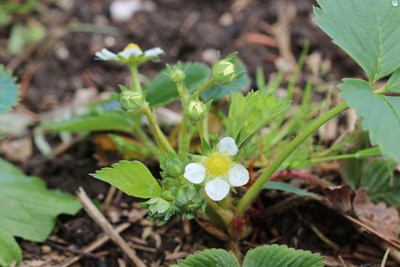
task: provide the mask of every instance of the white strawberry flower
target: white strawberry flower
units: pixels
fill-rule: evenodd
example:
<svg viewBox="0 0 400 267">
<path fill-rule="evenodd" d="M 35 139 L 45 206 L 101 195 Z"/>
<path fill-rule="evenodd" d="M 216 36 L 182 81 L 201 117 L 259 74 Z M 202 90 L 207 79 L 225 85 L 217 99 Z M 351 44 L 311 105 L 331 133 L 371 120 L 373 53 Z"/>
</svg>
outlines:
<svg viewBox="0 0 400 267">
<path fill-rule="evenodd" d="M 205 183 L 205 192 L 213 201 L 219 201 L 225 198 L 228 194 L 231 186 L 244 186 L 249 180 L 249 174 L 246 168 L 242 165 L 232 161 L 232 157 L 238 154 L 238 148 L 233 138 L 229 137 L 222 138 L 217 145 L 218 152 L 212 154 L 201 163 L 190 163 L 185 167 L 185 171 L 183 175 L 186 179 L 195 184 Z"/>
<path fill-rule="evenodd" d="M 110 61 L 116 61 L 122 63 L 134 63 L 139 64 L 146 61 L 151 60 L 158 60 L 158 56 L 164 53 L 162 49 L 158 47 L 154 48 L 144 51 L 141 50 L 137 44 L 130 43 L 120 52 L 114 53 L 105 48 L 100 51 L 96 52 L 96 57 L 101 60 Z"/>
</svg>

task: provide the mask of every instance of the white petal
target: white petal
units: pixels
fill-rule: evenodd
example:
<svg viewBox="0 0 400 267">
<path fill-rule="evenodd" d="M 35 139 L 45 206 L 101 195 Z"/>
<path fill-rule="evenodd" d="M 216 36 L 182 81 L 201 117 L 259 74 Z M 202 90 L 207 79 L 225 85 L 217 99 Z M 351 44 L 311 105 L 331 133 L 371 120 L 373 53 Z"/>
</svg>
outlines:
<svg viewBox="0 0 400 267">
<path fill-rule="evenodd" d="M 228 194 L 230 189 L 230 185 L 224 180 L 220 178 L 214 178 L 206 183 L 205 185 L 205 189 L 206 193 L 211 199 L 215 201 L 219 201 L 225 198 Z"/>
<path fill-rule="evenodd" d="M 95 54 L 99 59 L 106 60 L 113 60 L 117 59 L 117 56 L 113 53 L 107 49 L 103 48 L 101 51 L 95 53 L 97 54 Z"/>
<path fill-rule="evenodd" d="M 240 164 L 236 164 L 229 170 L 228 175 L 230 185 L 235 186 L 241 186 L 246 184 L 249 180 L 249 174 L 248 170 L 242 165 Z"/>
<path fill-rule="evenodd" d="M 145 56 L 148 57 L 156 57 L 164 53 L 164 52 L 161 48 L 157 47 L 155 48 L 153 48 L 145 51 Z"/>
<path fill-rule="evenodd" d="M 132 48 L 128 48 L 130 49 L 123 50 L 123 51 L 118 53 L 118 55 L 122 56 L 123 58 L 127 59 L 132 56 L 136 56 L 135 57 L 142 55 L 143 53 L 140 49 Z"/>
<path fill-rule="evenodd" d="M 234 139 L 230 137 L 223 137 L 225 138 L 221 139 L 217 145 L 218 152 L 225 153 L 229 156 L 234 156 L 237 154 L 238 150 L 238 148 L 236 144 Z"/>
<path fill-rule="evenodd" d="M 195 184 L 199 184 L 204 181 L 206 173 L 204 166 L 198 163 L 188 163 L 190 164 L 186 165 L 184 174 L 183 175 L 186 179 Z"/>
</svg>

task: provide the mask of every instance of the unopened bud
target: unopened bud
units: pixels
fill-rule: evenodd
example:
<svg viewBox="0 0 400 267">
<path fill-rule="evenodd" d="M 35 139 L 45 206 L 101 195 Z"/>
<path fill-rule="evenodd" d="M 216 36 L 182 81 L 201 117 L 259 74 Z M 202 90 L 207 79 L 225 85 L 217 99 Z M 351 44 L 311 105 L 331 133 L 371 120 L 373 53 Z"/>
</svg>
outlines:
<svg viewBox="0 0 400 267">
<path fill-rule="evenodd" d="M 185 74 L 183 70 L 181 68 L 179 64 L 178 65 L 172 66 L 173 67 L 169 66 L 167 67 L 168 75 L 169 79 L 173 82 L 175 83 L 179 83 L 183 81 L 185 78 Z"/>
<path fill-rule="evenodd" d="M 138 92 L 133 92 L 128 90 L 121 92 L 120 99 L 120 103 L 123 109 L 129 112 L 135 112 L 139 110 L 143 106 L 144 102 L 144 98 L 142 93 Z"/>
<path fill-rule="evenodd" d="M 202 101 L 198 100 L 194 100 L 190 101 L 185 110 L 187 115 L 190 120 L 195 121 L 199 121 L 204 119 L 206 115 L 207 107 Z"/>
<path fill-rule="evenodd" d="M 228 84 L 232 82 L 236 77 L 237 76 L 235 64 L 230 61 L 226 60 L 220 60 L 213 65 L 212 70 L 213 78 L 215 82 L 222 84 Z"/>
<path fill-rule="evenodd" d="M 184 164 L 178 157 L 167 158 L 165 165 L 165 168 L 166 174 L 172 177 L 177 177 L 183 174 L 184 172 L 185 165 Z"/>
</svg>

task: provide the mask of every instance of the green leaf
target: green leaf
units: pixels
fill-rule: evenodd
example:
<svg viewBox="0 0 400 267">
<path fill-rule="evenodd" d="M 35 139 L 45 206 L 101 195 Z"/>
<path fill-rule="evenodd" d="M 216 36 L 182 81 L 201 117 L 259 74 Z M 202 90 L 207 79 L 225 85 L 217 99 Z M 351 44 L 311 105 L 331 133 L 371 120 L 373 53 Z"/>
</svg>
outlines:
<svg viewBox="0 0 400 267">
<path fill-rule="evenodd" d="M 157 107 L 165 105 L 179 98 L 179 94 L 176 85 L 169 79 L 166 68 L 159 73 L 147 87 L 147 93 L 146 98 L 149 103 L 151 107 Z M 191 63 L 190 62 L 181 64 L 182 69 L 185 73 L 185 77 L 184 81 L 189 91 L 193 91 L 203 84 L 209 79 L 211 72 L 210 68 L 203 64 L 199 63 Z"/>
<path fill-rule="evenodd" d="M 305 267 L 303 266 L 312 267 L 323 267 L 323 259 L 320 255 L 316 254 L 312 254 L 311 252 L 302 250 L 296 250 L 283 245 L 278 245 L 274 244 L 269 246 L 261 246 L 251 250 L 249 250 L 244 259 L 243 267 L 266 266 L 271 267 Z"/>
<path fill-rule="evenodd" d="M 47 122 L 42 126 L 46 129 L 54 131 L 71 131 L 75 132 L 94 131 L 120 131 L 128 133 L 131 133 L 134 123 L 132 119 L 127 112 L 122 111 L 118 110 L 119 111 L 109 111 L 100 113 L 92 114 L 76 117 L 66 120 L 59 122 Z"/>
<path fill-rule="evenodd" d="M 393 92 L 400 92 L 400 69 L 397 69 L 390 77 L 387 82 L 385 87 L 388 91 Z"/>
<path fill-rule="evenodd" d="M 207 249 L 201 252 L 197 252 L 193 255 L 189 256 L 183 260 L 179 260 L 177 264 L 170 266 L 173 267 L 211 267 L 209 266 L 216 267 L 239 267 L 239 264 L 236 259 L 232 252 L 227 251 L 222 249 Z"/>
<path fill-rule="evenodd" d="M 400 209 L 400 176 L 395 171 L 395 162 L 382 158 L 376 158 L 372 160 L 358 160 L 359 164 L 354 164 L 354 161 L 344 162 L 344 179 L 357 188 L 366 187 L 368 191 L 369 196 L 373 202 L 383 201 L 389 205 L 387 206 L 395 206 Z M 351 175 L 353 174 L 345 171 L 349 169 L 357 169 L 356 175 Z"/>
<path fill-rule="evenodd" d="M 12 75 L 11 71 L 5 69 L 3 65 L 1 63 L 0 65 L 0 96 L 1 94 L 0 101 L 0 114 L 2 114 L 8 111 L 14 106 L 18 103 L 20 93 L 18 84 L 15 83 L 15 79 Z"/>
<path fill-rule="evenodd" d="M 342 91 L 339 96 L 346 100 L 349 106 L 355 109 L 356 113 L 362 118 L 362 122 L 363 128 L 369 132 L 370 140 L 372 145 L 379 145 L 382 155 L 393 159 L 398 162 L 400 162 L 400 144 L 399 140 L 400 132 L 400 98 L 374 94 L 371 87 L 365 81 L 357 79 L 344 79 L 342 83 L 338 86 Z"/>
<path fill-rule="evenodd" d="M 315 194 L 299 188 L 293 186 L 287 183 L 282 182 L 278 182 L 268 181 L 263 187 L 263 189 L 269 189 L 278 190 L 295 194 L 301 196 L 305 196 L 310 197 L 317 198 L 319 197 Z"/>
<path fill-rule="evenodd" d="M 28 177 L 11 165 L 5 161 L 0 159 L 0 229 L 14 236 L 17 236 L 32 241 L 41 242 L 45 240 L 52 230 L 57 216 L 62 213 L 72 215 L 79 211 L 81 207 L 78 201 L 71 196 L 62 192 L 46 189 L 45 183 L 40 179 L 36 177 Z"/>
<path fill-rule="evenodd" d="M 123 160 L 114 164 L 110 167 L 104 168 L 91 175 L 96 178 L 109 183 L 127 194 L 133 196 L 141 198 L 148 198 L 157 197 L 161 196 L 162 190 L 156 179 L 152 175 L 148 169 L 145 165 L 138 161 L 129 161 Z"/>
<path fill-rule="evenodd" d="M 205 101 L 209 101 L 211 99 L 219 99 L 233 92 L 241 91 L 245 89 L 249 86 L 250 82 L 250 79 L 248 75 L 244 64 L 240 60 L 236 58 L 235 61 L 236 69 L 237 73 L 242 73 L 244 74 L 235 79 L 230 83 L 225 85 L 217 83 L 213 84 L 202 93 L 201 96 Z"/>
<path fill-rule="evenodd" d="M 282 98 L 276 98 L 274 95 L 265 93 L 260 91 L 251 92 L 244 96 L 240 93 L 233 93 L 231 96 L 231 101 L 227 125 L 227 135 L 235 139 L 237 144 L 239 147 L 248 142 L 255 133 L 257 131 L 262 127 L 269 123 L 270 121 L 289 107 L 288 103 L 289 102 Z"/>
<path fill-rule="evenodd" d="M 22 260 L 22 252 L 18 244 L 15 240 L 13 236 L 9 233 L 1 229 L 0 230 L 0 266 L 9 266 L 14 261 L 18 262 Z"/>
<path fill-rule="evenodd" d="M 361 0 L 317 0 L 321 8 L 315 8 L 314 11 L 317 16 L 316 22 L 322 30 L 326 32 L 332 39 L 339 46 L 357 62 L 365 72 L 373 85 L 377 80 L 390 74 L 400 67 L 400 47 L 397 42 L 400 38 L 400 8 L 392 6 L 391 1 Z"/>
</svg>

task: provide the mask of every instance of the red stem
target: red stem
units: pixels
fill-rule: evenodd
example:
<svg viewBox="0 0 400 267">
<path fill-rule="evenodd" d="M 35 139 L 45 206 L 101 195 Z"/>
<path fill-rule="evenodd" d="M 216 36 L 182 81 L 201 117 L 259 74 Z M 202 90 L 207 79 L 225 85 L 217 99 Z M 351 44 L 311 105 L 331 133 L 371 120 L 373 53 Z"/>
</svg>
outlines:
<svg viewBox="0 0 400 267">
<path fill-rule="evenodd" d="M 330 185 L 329 183 L 323 180 L 316 176 L 296 170 L 286 170 L 284 171 L 280 171 L 275 173 L 271 176 L 269 180 L 272 181 L 284 178 L 297 178 L 306 180 L 312 183 L 320 186 L 324 188 Z"/>
</svg>

